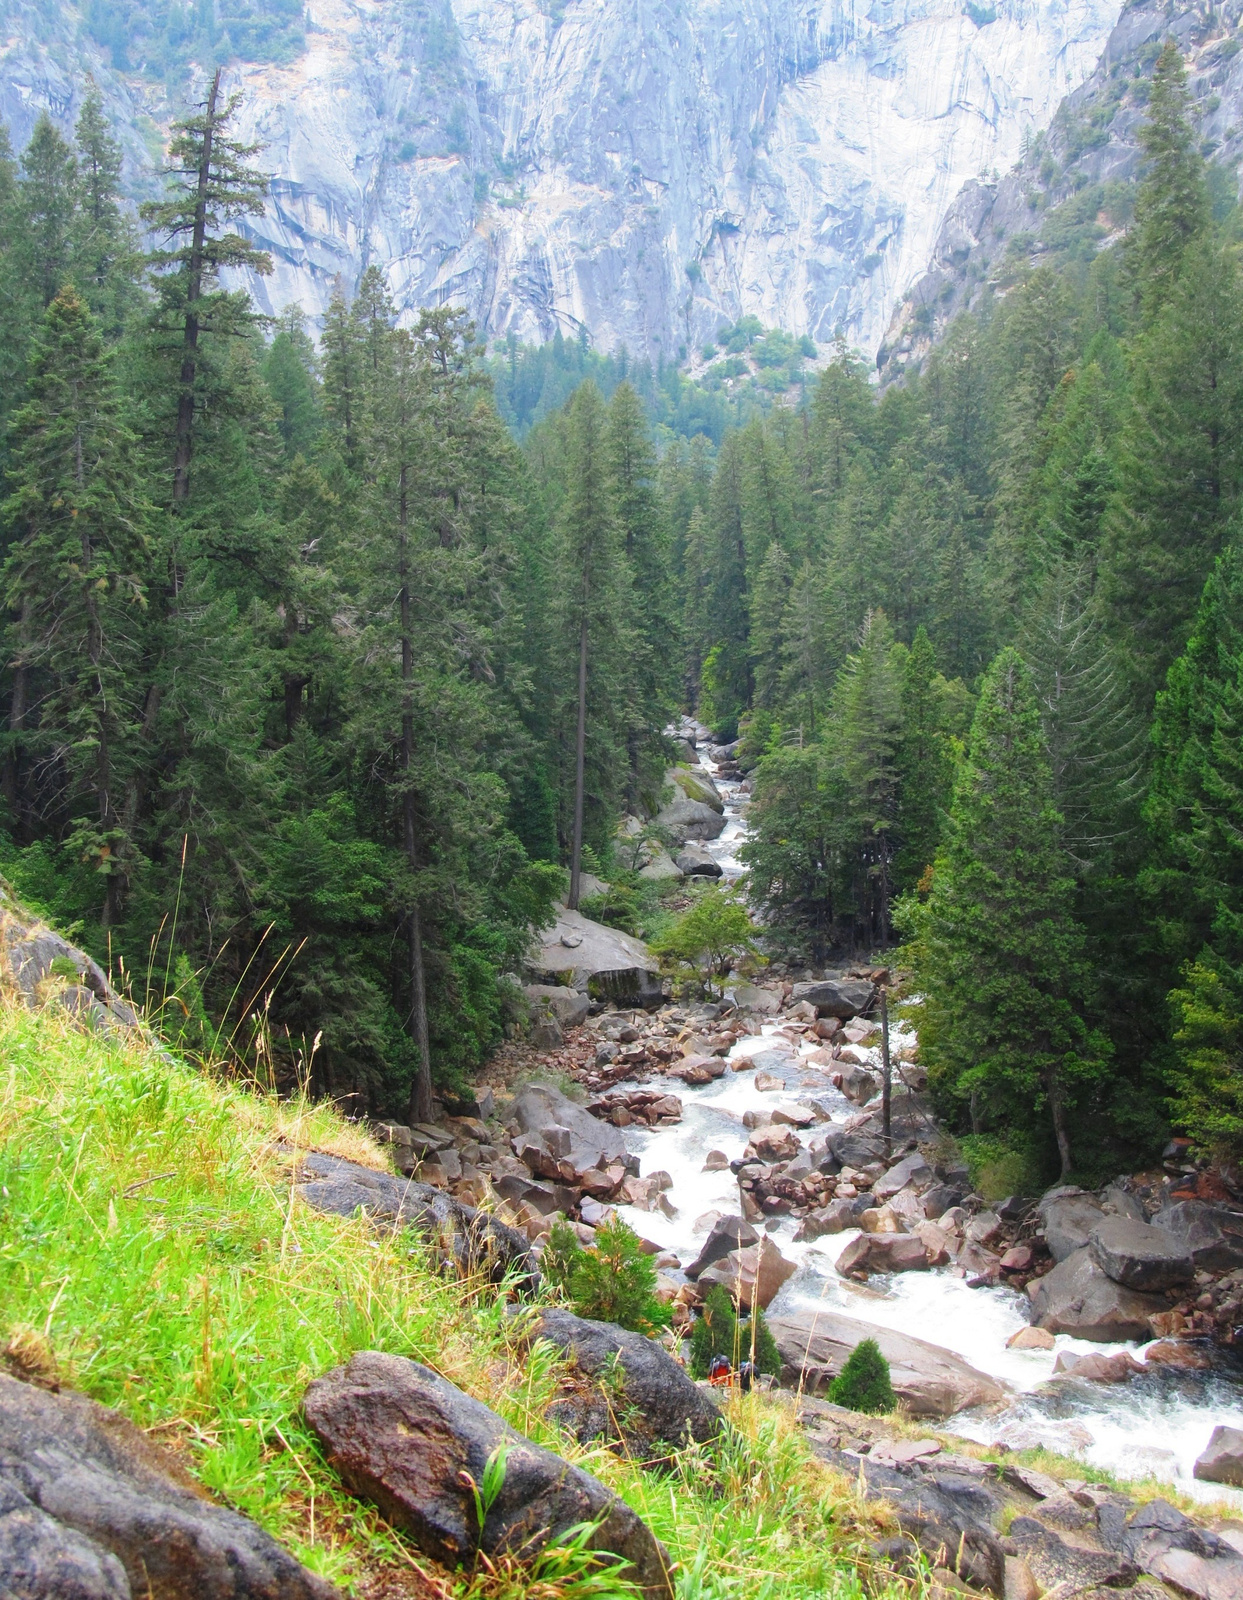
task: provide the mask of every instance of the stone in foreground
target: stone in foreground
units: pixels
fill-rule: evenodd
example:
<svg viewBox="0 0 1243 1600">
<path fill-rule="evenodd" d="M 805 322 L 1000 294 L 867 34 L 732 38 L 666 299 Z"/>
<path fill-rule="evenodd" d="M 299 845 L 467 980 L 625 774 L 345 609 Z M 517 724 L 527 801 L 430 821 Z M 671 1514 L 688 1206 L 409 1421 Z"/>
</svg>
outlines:
<svg viewBox="0 0 1243 1600">
<path fill-rule="evenodd" d="M 117 1412 L 75 1393 L 52 1394 L 0 1374 L 0 1595 L 28 1600 L 260 1600 L 332 1600 L 340 1591 L 305 1569 L 271 1537 L 246 1517 L 213 1503 L 132 1424 Z"/>
<path fill-rule="evenodd" d="M 1130 1217 L 1117 1215 L 1106 1217 L 1092 1229 L 1087 1246 L 1095 1263 L 1115 1282 L 1142 1292 L 1156 1292 L 1191 1282 L 1195 1270 L 1190 1252 L 1173 1234 Z"/>
<path fill-rule="evenodd" d="M 631 1577 L 652 1600 L 669 1600 L 672 1594 L 668 1555 L 639 1517 L 592 1476 L 520 1435 L 487 1407 L 429 1369 L 403 1357 L 364 1351 L 308 1387 L 303 1412 L 335 1469 L 353 1492 L 375 1503 L 390 1523 L 410 1535 L 424 1553 L 452 1568 L 471 1562 L 477 1553 L 535 1556 L 546 1544 L 584 1521 L 599 1521 L 593 1548 L 632 1565 Z M 506 1452 L 504 1482 L 480 1530 L 471 1482 L 481 1485 L 489 1458 L 499 1449 Z"/>
<path fill-rule="evenodd" d="M 891 1381 L 895 1392 L 912 1417 L 946 1417 L 967 1408 L 996 1404 L 1005 1398 L 1005 1388 L 946 1349 L 900 1333 L 819 1308 L 769 1318 L 769 1325 L 783 1362 L 782 1382 L 815 1393 L 835 1377 L 854 1347 L 865 1338 L 875 1339 L 890 1366 Z"/>
<path fill-rule="evenodd" d="M 579 1372 L 596 1384 L 588 1395 L 576 1389 L 570 1399 L 557 1401 L 549 1414 L 583 1443 L 598 1437 L 615 1439 L 620 1425 L 632 1452 L 636 1441 L 646 1456 L 652 1443 L 676 1451 L 689 1441 L 703 1444 L 716 1437 L 723 1424 L 713 1400 L 657 1342 L 613 1324 L 581 1318 L 563 1309 L 551 1308 L 542 1311 L 533 1333 L 568 1353 Z"/>
<path fill-rule="evenodd" d="M 1219 1424 L 1214 1430 L 1207 1447 L 1197 1460 L 1194 1467 L 1194 1476 L 1199 1480 L 1243 1487 L 1243 1431 Z"/>
<path fill-rule="evenodd" d="M 1099 1267 L 1085 1247 L 1067 1256 L 1047 1275 L 1028 1284 L 1033 1322 L 1050 1332 L 1066 1334 L 1086 1340 L 1109 1343 L 1149 1337 L 1148 1317 L 1168 1308 L 1164 1297 L 1142 1294 L 1113 1281 Z"/>
</svg>

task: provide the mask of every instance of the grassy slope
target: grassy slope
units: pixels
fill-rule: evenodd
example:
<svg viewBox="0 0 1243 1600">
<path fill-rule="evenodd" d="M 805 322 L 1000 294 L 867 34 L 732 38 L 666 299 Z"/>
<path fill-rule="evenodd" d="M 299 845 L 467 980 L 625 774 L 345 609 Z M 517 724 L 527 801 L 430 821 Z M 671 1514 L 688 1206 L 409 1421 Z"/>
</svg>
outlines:
<svg viewBox="0 0 1243 1600">
<path fill-rule="evenodd" d="M 875 1531 L 876 1512 L 861 1509 L 850 1488 L 814 1461 L 785 1409 L 755 1396 L 735 1402 L 736 1439 L 712 1470 L 703 1452 L 688 1452 L 675 1474 L 651 1475 L 604 1450 L 586 1451 L 557 1434 L 541 1414 L 557 1382 L 558 1364 L 548 1347 L 522 1348 L 494 1290 L 437 1277 L 414 1235 L 383 1236 L 362 1223 L 315 1214 L 292 1199 L 293 1150 L 314 1146 L 382 1166 L 382 1155 L 328 1107 L 274 1101 L 171 1061 L 138 1041 L 115 1045 L 76 1031 L 57 1009 L 35 1014 L 0 1007 L 0 1344 L 11 1367 L 48 1372 L 121 1410 L 179 1451 L 208 1490 L 262 1522 L 312 1567 L 357 1593 L 461 1595 L 571 1600 L 573 1584 L 537 1584 L 515 1571 L 452 1577 L 434 1568 L 339 1488 L 298 1415 L 306 1382 L 361 1349 L 382 1349 L 422 1360 L 496 1408 L 516 1427 L 592 1469 L 646 1517 L 680 1564 L 680 1600 L 861 1594 L 859 1552 Z"/>
</svg>

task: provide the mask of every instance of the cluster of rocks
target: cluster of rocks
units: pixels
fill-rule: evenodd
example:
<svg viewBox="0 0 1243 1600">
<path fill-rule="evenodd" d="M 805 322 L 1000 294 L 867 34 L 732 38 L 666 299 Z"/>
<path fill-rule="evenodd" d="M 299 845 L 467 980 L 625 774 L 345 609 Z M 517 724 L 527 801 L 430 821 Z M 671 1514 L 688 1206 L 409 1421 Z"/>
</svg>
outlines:
<svg viewBox="0 0 1243 1600">
<path fill-rule="evenodd" d="M 908 1572 L 922 1556 L 943 1591 L 979 1591 L 1012 1600 L 1034 1600 L 1042 1592 L 1089 1594 L 1102 1600 L 1119 1591 L 1147 1600 L 1177 1595 L 1202 1600 L 1236 1600 L 1243 1591 L 1243 1535 L 1235 1521 L 1208 1527 L 1160 1498 L 1141 1503 L 1108 1485 L 1073 1479 L 1062 1481 L 1015 1461 L 991 1462 L 949 1450 L 935 1438 L 895 1437 L 885 1425 L 815 1400 L 803 1400 L 800 1415 L 816 1455 L 849 1475 L 869 1499 L 884 1503 L 897 1523 L 898 1535 L 875 1542 L 877 1566 Z"/>
</svg>

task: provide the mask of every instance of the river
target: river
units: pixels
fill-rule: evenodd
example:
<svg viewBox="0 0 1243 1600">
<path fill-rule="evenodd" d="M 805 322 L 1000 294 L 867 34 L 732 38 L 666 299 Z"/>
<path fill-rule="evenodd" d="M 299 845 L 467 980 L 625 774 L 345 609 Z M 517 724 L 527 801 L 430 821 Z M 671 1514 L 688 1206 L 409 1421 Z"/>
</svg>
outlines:
<svg viewBox="0 0 1243 1600">
<path fill-rule="evenodd" d="M 775 1313 L 820 1306 L 944 1346 L 1008 1386 L 1013 1398 L 1001 1409 L 985 1414 L 963 1412 L 944 1425 L 965 1438 L 1019 1448 L 1042 1445 L 1127 1478 L 1153 1477 L 1201 1500 L 1226 1500 L 1243 1511 L 1243 1492 L 1196 1482 L 1191 1471 L 1217 1423 L 1243 1428 L 1243 1377 L 1227 1355 L 1213 1373 L 1184 1373 L 1155 1366 L 1125 1384 L 1105 1385 L 1052 1376 L 1057 1353 L 1129 1350 L 1142 1362 L 1144 1345 L 1101 1346 L 1059 1335 L 1053 1351 L 1008 1351 L 1005 1341 L 1027 1322 L 1026 1296 L 1004 1288 L 972 1289 L 946 1269 L 900 1274 L 861 1287 L 835 1274 L 836 1257 L 858 1233 L 852 1231 L 802 1244 L 795 1243 L 796 1220 L 784 1217 L 766 1225 L 775 1242 L 798 1269 L 769 1308 Z M 749 1140 L 742 1114 L 797 1099 L 802 1075 L 795 1046 L 780 1037 L 790 1056 L 785 1091 L 759 1091 L 753 1073 L 729 1073 L 700 1088 L 682 1088 L 683 1120 L 670 1128 L 626 1132 L 644 1174 L 663 1169 L 673 1180 L 667 1195 L 674 1215 L 623 1208 L 621 1213 L 640 1233 L 688 1261 L 695 1255 L 715 1215 L 738 1212 L 737 1181 L 729 1171 L 704 1172 L 704 1158 L 711 1149 L 738 1158 Z M 738 783 L 724 780 L 701 749 L 701 765 L 713 775 L 726 806 L 727 827 L 710 849 L 730 881 L 741 875 L 738 851 L 746 836 L 745 795 Z M 803 1069 L 837 1123 L 859 1110 L 813 1070 Z M 763 1024 L 761 1034 L 737 1041 L 730 1055 L 749 1054 L 778 1041 L 776 1024 Z M 914 1042 L 893 1029 L 893 1048 Z"/>
</svg>

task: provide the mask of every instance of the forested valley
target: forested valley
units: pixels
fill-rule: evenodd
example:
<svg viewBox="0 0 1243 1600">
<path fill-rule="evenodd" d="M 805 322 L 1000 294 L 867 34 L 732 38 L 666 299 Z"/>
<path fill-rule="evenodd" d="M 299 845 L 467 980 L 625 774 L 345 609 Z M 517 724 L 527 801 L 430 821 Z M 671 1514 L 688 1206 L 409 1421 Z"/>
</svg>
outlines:
<svg viewBox="0 0 1243 1600">
<path fill-rule="evenodd" d="M 265 321 L 228 275 L 270 266 L 238 226 L 264 206 L 263 155 L 231 135 L 234 105 L 217 93 L 175 131 L 165 195 L 133 216 L 122 199 L 120 151 L 92 94 L 69 143 L 45 117 L 24 151 L 0 150 L 0 342 L 5 620 L 0 868 L 22 894 L 79 937 L 178 1043 L 379 1115 L 427 1107 L 433 1084 L 461 1083 L 522 1016 L 515 973 L 578 862 L 608 885 L 586 909 L 648 937 L 668 928 L 692 891 L 644 880 L 617 841 L 619 819 L 658 811 L 673 717 L 692 711 L 730 743 L 753 786 L 745 890 L 766 956 L 793 969 L 901 947 L 924 1060 L 947 1118 L 1026 1176 L 1144 1159 L 1177 1127 L 1226 1156 L 1243 1148 L 1243 556 L 1236 551 L 1243 464 L 1243 306 L 1235 184 L 1199 151 L 1180 56 L 1169 44 L 1152 72 L 1144 176 L 1108 198 L 1117 243 L 1068 249 L 1034 269 L 1020 263 L 903 384 L 879 394 L 849 349 L 747 421 L 676 377 L 567 345 L 556 357 L 481 345 L 461 312 L 439 307 L 399 325 L 378 267 L 336 293 L 317 343 L 297 306 Z M 559 410 L 537 406 L 527 380 L 566 389 Z"/>
</svg>

